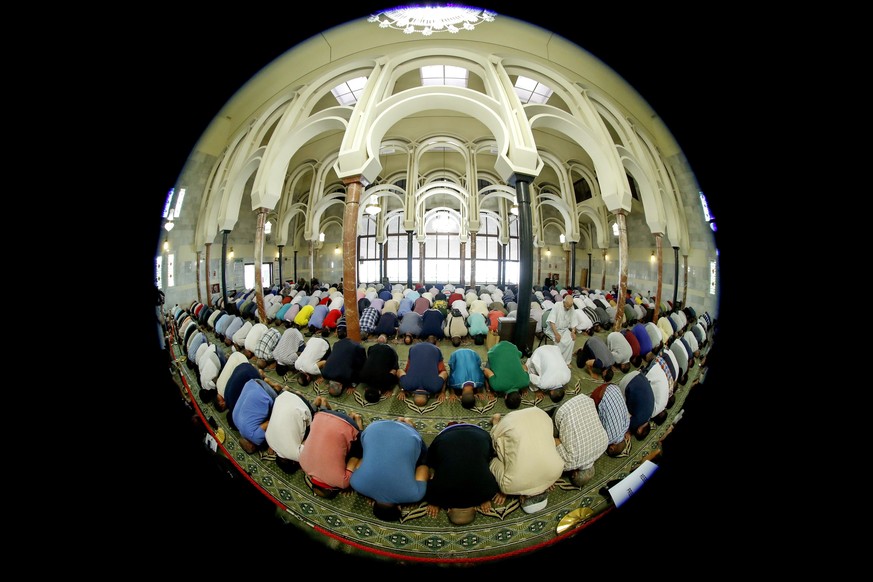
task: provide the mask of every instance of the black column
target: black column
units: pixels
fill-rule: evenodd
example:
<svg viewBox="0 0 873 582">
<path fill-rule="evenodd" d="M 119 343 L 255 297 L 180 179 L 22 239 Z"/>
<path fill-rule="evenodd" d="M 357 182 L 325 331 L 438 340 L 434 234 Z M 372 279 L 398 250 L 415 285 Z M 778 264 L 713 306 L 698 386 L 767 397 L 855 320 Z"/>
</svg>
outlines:
<svg viewBox="0 0 873 582">
<path fill-rule="evenodd" d="M 576 287 L 575 279 L 576 267 L 576 247 L 577 243 L 572 241 L 571 252 L 571 286 L 570 284 L 571 289 Z"/>
<path fill-rule="evenodd" d="M 231 313 L 232 313 L 228 308 L 228 300 L 226 284 L 226 272 L 227 250 L 227 242 L 230 231 L 228 230 L 222 230 L 222 250 L 221 273 L 222 300 L 224 309 Z"/>
<path fill-rule="evenodd" d="M 284 245 L 278 245 L 279 256 L 278 258 L 279 264 L 278 268 L 279 272 L 279 287 L 280 293 L 283 288 L 284 283 L 283 276 L 283 271 L 282 267 L 283 263 L 283 255 Z"/>
<path fill-rule="evenodd" d="M 676 309 L 677 307 L 677 293 L 679 284 L 678 280 L 679 274 L 679 247 L 674 246 L 674 280 L 673 303 L 673 308 Z"/>
<path fill-rule="evenodd" d="M 295 248 L 293 262 L 294 278 L 295 285 L 298 279 L 297 262 L 298 249 L 297 251 Z"/>
<path fill-rule="evenodd" d="M 407 231 L 408 238 L 407 245 L 407 267 L 408 272 L 407 279 L 407 287 L 412 289 L 412 264 L 413 242 L 413 231 L 409 230 L 411 231 Z"/>
<path fill-rule="evenodd" d="M 588 270 L 587 275 L 586 288 L 590 289 L 591 270 L 592 264 L 592 253 L 588 252 Z"/>
<path fill-rule="evenodd" d="M 520 261 L 517 317 L 514 332 L 513 342 L 525 356 L 529 356 L 533 347 L 528 345 L 528 330 L 529 326 L 531 297 L 533 286 L 532 272 L 533 254 L 532 216 L 530 206 L 530 194 L 529 185 L 534 177 L 516 173 L 511 179 L 514 184 L 519 212 L 518 216 L 519 226 L 519 257 Z"/>
</svg>

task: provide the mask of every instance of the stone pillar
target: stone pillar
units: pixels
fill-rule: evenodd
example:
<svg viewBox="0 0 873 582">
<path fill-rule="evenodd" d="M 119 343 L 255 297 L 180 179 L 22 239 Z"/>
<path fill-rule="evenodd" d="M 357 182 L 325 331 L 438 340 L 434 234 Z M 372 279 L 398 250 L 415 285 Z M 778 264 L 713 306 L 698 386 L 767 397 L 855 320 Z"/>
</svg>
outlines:
<svg viewBox="0 0 873 582">
<path fill-rule="evenodd" d="M 569 248 L 565 253 L 565 276 L 564 285 L 565 287 L 569 285 L 572 290 L 572 286 L 570 283 L 570 277 L 571 251 Z"/>
<path fill-rule="evenodd" d="M 315 277 L 314 266 L 315 262 L 316 248 L 316 244 L 317 244 L 315 240 L 311 240 L 310 245 L 309 278 L 310 280 Z"/>
<path fill-rule="evenodd" d="M 591 252 L 588 253 L 588 269 L 586 282 L 585 284 L 586 288 L 590 289 L 591 283 L 592 256 Z"/>
<path fill-rule="evenodd" d="M 470 233 L 471 247 L 471 285 L 474 289 L 476 286 L 476 259 L 477 255 L 476 238 L 476 233 Z"/>
<path fill-rule="evenodd" d="M 344 178 L 343 182 L 346 187 L 346 199 L 343 218 L 343 282 L 344 314 L 346 321 L 348 337 L 357 342 L 361 341 L 357 293 L 357 234 L 356 229 L 361 196 L 365 188 L 362 175 Z"/>
<path fill-rule="evenodd" d="M 283 265 L 284 259 L 283 253 L 284 249 L 284 245 L 277 245 L 279 255 L 278 260 L 279 283 L 279 287 L 280 291 L 284 288 Z"/>
<path fill-rule="evenodd" d="M 257 219 L 254 248 L 255 288 L 255 297 L 259 322 L 263 324 L 267 324 L 266 309 L 265 311 L 262 272 L 264 239 L 265 237 L 264 230 L 268 209 L 264 207 L 259 207 L 257 213 Z"/>
<path fill-rule="evenodd" d="M 607 249 L 603 249 L 602 253 L 603 261 L 603 267 L 602 280 L 600 288 L 601 290 L 605 290 L 606 270 L 607 266 L 606 263 Z"/>
<path fill-rule="evenodd" d="M 626 212 L 622 210 L 616 212 L 616 216 L 619 233 L 619 266 L 620 268 L 618 297 L 616 299 L 616 313 L 612 331 L 620 331 L 624 318 L 624 298 L 626 294 L 628 273 L 628 246 L 627 229 Z"/>
<path fill-rule="evenodd" d="M 419 264 L 420 266 L 419 271 L 419 275 L 420 283 L 423 287 L 425 283 L 425 242 L 421 241 L 423 242 L 419 242 Z"/>
<path fill-rule="evenodd" d="M 379 271 L 379 278 L 380 282 L 384 281 L 386 270 L 386 264 L 384 258 L 384 250 L 385 242 L 381 243 L 378 243 L 378 249 Z"/>
<path fill-rule="evenodd" d="M 297 258 L 299 250 L 297 249 L 294 250 L 293 263 L 293 278 L 295 282 L 296 283 L 298 279 Z"/>
<path fill-rule="evenodd" d="M 537 246 L 536 253 L 537 251 L 536 261 L 537 271 L 535 280 L 539 283 L 539 281 L 543 280 L 541 267 L 542 263 L 542 248 Z M 521 254 L 520 257 L 521 260 Z"/>
</svg>

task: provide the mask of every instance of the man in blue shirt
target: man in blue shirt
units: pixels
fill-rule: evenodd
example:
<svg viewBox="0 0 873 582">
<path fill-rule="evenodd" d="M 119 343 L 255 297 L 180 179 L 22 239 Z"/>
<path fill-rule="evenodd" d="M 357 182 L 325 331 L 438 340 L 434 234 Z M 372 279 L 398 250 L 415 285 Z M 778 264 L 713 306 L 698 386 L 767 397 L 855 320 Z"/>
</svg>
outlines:
<svg viewBox="0 0 873 582">
<path fill-rule="evenodd" d="M 371 423 L 360 433 L 359 438 L 362 449 L 362 458 L 356 463 L 351 460 L 349 468 L 353 471 L 349 485 L 360 494 L 374 500 L 373 513 L 376 518 L 386 521 L 397 521 L 401 515 L 401 504 L 416 503 L 424 498 L 430 471 L 426 463 L 427 446 L 411 419 L 400 417 L 395 420 L 378 420 Z"/>
<path fill-rule="evenodd" d="M 454 399 L 460 396 L 462 406 L 466 409 L 471 409 L 475 405 L 476 395 L 481 392 L 485 384 L 485 378 L 481 358 L 477 352 L 468 348 L 459 348 L 452 353 L 449 360 L 450 373 L 447 382 L 450 389 L 450 399 Z"/>
</svg>

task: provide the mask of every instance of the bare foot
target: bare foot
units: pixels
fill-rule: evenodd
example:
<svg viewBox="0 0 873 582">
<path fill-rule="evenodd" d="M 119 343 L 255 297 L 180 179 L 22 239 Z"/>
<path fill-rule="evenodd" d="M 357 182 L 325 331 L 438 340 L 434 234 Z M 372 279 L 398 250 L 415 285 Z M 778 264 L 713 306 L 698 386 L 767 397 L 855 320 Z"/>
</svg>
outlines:
<svg viewBox="0 0 873 582">
<path fill-rule="evenodd" d="M 491 420 L 492 427 L 496 427 L 499 422 L 501 418 L 501 414 L 499 413 L 494 413 L 496 414 L 492 415 Z"/>
</svg>

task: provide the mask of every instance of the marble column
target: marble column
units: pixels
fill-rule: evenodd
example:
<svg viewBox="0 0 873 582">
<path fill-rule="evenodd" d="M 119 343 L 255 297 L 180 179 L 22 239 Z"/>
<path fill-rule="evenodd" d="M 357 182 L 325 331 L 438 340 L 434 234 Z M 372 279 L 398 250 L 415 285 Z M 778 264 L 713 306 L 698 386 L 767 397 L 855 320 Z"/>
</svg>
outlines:
<svg viewBox="0 0 873 582">
<path fill-rule="evenodd" d="M 519 290 L 517 302 L 517 318 L 514 333 L 513 342 L 520 351 L 526 356 L 530 355 L 532 346 L 528 346 L 531 295 L 533 287 L 532 251 L 533 247 L 532 216 L 530 204 L 530 184 L 534 177 L 516 173 L 510 180 L 510 184 L 515 186 L 518 205 L 520 268 L 519 273 Z"/>
<path fill-rule="evenodd" d="M 477 250 L 476 233 L 470 233 L 471 249 L 471 287 L 475 288 L 476 284 L 476 264 Z"/>
<path fill-rule="evenodd" d="M 262 278 L 262 270 L 265 232 L 264 231 L 267 214 L 270 210 L 264 207 L 259 207 L 257 213 L 257 219 L 254 246 L 255 290 L 255 297 L 257 308 L 258 319 L 260 323 L 266 324 L 267 320 L 264 302 L 264 286 Z"/>
<path fill-rule="evenodd" d="M 603 291 L 605 291 L 605 286 L 606 274 L 607 264 L 606 259 L 607 253 L 607 249 L 603 249 L 602 253 L 603 261 L 603 267 L 602 280 L 600 288 Z"/>
<path fill-rule="evenodd" d="M 663 233 L 654 233 L 656 245 L 656 258 L 657 280 L 657 286 L 656 290 L 654 311 L 652 319 L 653 323 L 657 323 L 659 316 L 661 299 L 663 278 L 662 267 L 662 263 Z"/>
<path fill-rule="evenodd" d="M 196 253 L 196 262 L 195 277 L 197 289 L 197 302 L 203 304 L 201 292 L 200 275 L 200 270 L 201 252 L 199 249 Z M 207 298 L 207 306 L 209 306 L 209 302 Z"/>
<path fill-rule="evenodd" d="M 683 293 L 683 297 L 682 302 L 683 308 L 687 306 L 687 299 L 688 277 L 688 255 L 683 255 L 683 262 L 684 264 L 683 268 L 684 274 Z"/>
<path fill-rule="evenodd" d="M 310 244 L 309 276 L 310 282 L 315 276 L 314 267 L 315 263 L 316 249 L 316 241 L 311 239 Z"/>
<path fill-rule="evenodd" d="M 221 268 L 221 278 L 222 300 L 224 309 L 228 310 L 229 313 L 235 314 L 235 309 L 233 312 L 229 309 L 227 293 L 226 277 L 227 257 L 227 241 L 230 230 L 222 230 L 222 239 Z"/>
<path fill-rule="evenodd" d="M 460 241 L 460 270 L 459 281 L 462 288 L 465 286 L 465 265 L 466 245 L 466 241 Z"/>
<path fill-rule="evenodd" d="M 205 248 L 205 265 L 206 275 L 205 279 L 207 294 L 207 305 L 212 307 L 212 295 L 210 277 L 210 265 L 211 243 L 206 243 Z"/>
<path fill-rule="evenodd" d="M 620 269 L 618 297 L 616 297 L 616 313 L 612 331 L 620 331 L 624 318 L 624 300 L 627 288 L 628 270 L 628 244 L 627 229 L 626 212 L 622 210 L 616 212 L 616 216 L 619 233 L 619 265 Z"/>
<path fill-rule="evenodd" d="M 425 242 L 419 242 L 419 277 L 421 286 L 425 286 Z"/>
<path fill-rule="evenodd" d="M 358 176 L 344 178 L 343 182 L 346 187 L 346 198 L 343 219 L 343 281 L 344 315 L 346 319 L 347 331 L 347 336 L 354 341 L 361 342 L 357 292 L 357 223 L 361 196 L 366 185 L 362 182 L 363 176 Z"/>
</svg>

